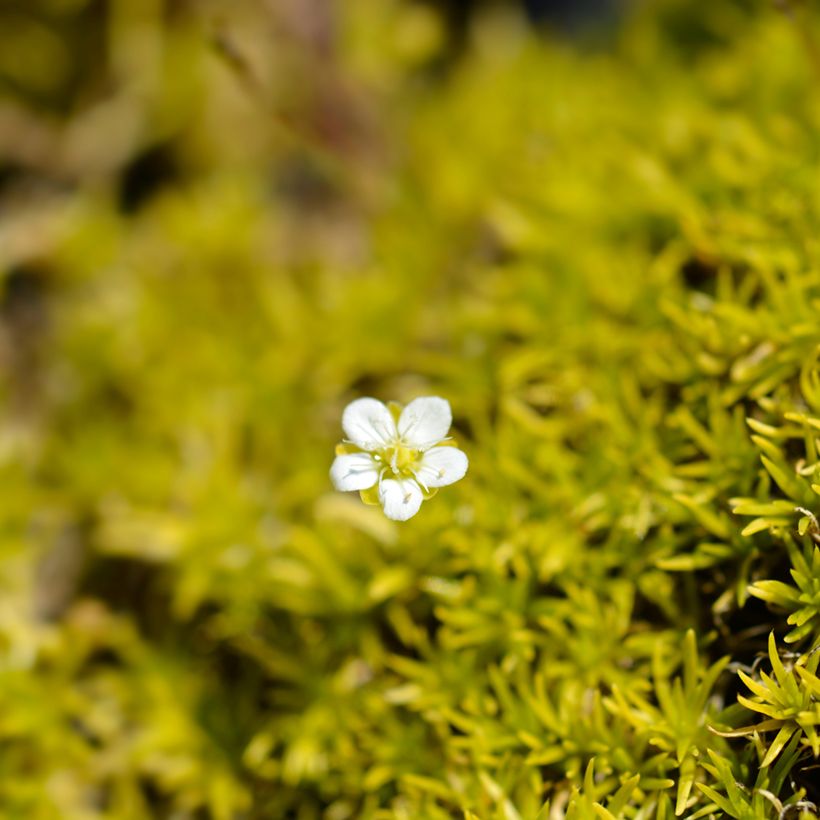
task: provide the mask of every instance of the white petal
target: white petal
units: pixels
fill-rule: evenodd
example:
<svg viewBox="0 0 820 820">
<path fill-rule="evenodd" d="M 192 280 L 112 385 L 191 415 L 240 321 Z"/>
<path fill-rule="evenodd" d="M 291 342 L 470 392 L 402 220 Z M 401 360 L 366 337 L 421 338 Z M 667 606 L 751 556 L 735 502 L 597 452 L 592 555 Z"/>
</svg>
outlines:
<svg viewBox="0 0 820 820">
<path fill-rule="evenodd" d="M 398 422 L 398 432 L 408 445 L 420 449 L 432 446 L 445 438 L 452 422 L 452 416 L 449 401 L 439 397 L 422 397 L 412 401 L 403 409 Z"/>
<path fill-rule="evenodd" d="M 418 512 L 423 499 L 422 490 L 414 479 L 404 479 L 400 480 L 388 479 L 380 483 L 379 496 L 385 515 L 390 519 L 397 521 L 406 521 Z"/>
<path fill-rule="evenodd" d="M 343 413 L 342 420 L 342 426 L 347 439 L 363 449 L 368 450 L 375 450 L 389 445 L 396 436 L 396 426 L 392 415 L 387 407 L 381 402 L 372 398 L 360 398 L 348 404 Z"/>
<path fill-rule="evenodd" d="M 420 466 L 416 471 L 416 476 L 422 485 L 429 488 L 446 486 L 460 480 L 466 473 L 468 466 L 468 459 L 464 452 L 454 447 L 446 446 L 442 447 L 435 447 L 425 452 L 422 457 Z"/>
<path fill-rule="evenodd" d="M 379 477 L 379 466 L 369 453 L 351 453 L 337 456 L 330 469 L 330 477 L 336 489 L 342 491 L 351 491 L 367 489 L 374 486 L 377 482 Z"/>
</svg>

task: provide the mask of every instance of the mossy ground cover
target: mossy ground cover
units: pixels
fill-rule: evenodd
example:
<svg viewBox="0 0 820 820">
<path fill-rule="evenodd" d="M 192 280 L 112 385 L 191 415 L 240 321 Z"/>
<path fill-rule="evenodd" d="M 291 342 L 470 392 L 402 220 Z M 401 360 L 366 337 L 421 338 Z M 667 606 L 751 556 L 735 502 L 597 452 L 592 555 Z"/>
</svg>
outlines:
<svg viewBox="0 0 820 820">
<path fill-rule="evenodd" d="M 475 20 L 463 54 L 445 56 L 447 37 L 432 8 L 401 3 L 308 4 L 111 2 L 107 7 L 43 1 L 5 10 L 1 41 L 29 44 L 28 59 L 2 60 L 2 347 L 0 466 L 0 815 L 9 818 L 327 818 L 775 818 L 816 816 L 820 795 L 820 525 L 820 106 L 815 17 L 799 4 L 659 2 L 635 9 L 605 45 L 533 36 L 510 7 L 489 8 Z M 425 394 L 446 397 L 454 410 L 454 433 L 471 460 L 468 475 L 400 525 L 331 486 L 328 475 L 344 406 L 359 395 L 404 402 Z"/>
</svg>

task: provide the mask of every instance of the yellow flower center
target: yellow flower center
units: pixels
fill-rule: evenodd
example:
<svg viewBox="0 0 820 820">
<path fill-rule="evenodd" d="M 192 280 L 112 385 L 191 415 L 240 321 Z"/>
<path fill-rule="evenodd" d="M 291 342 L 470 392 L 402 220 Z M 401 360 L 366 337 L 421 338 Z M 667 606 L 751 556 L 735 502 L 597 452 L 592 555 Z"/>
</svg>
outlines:
<svg viewBox="0 0 820 820">
<path fill-rule="evenodd" d="M 400 443 L 398 443 L 381 451 L 375 456 L 376 460 L 382 463 L 394 476 L 406 478 L 414 476 L 414 469 L 420 461 L 422 456 L 422 451 L 407 447 Z"/>
</svg>

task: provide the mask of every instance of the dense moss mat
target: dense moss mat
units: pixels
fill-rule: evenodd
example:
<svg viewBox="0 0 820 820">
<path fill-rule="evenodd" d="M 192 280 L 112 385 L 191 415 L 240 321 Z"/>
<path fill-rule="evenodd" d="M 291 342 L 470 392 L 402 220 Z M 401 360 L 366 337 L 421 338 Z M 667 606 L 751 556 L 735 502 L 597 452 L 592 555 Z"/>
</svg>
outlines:
<svg viewBox="0 0 820 820">
<path fill-rule="evenodd" d="M 820 529 L 813 515 L 820 509 L 820 103 L 815 18 L 799 5 L 654 3 L 638 9 L 606 43 L 573 44 L 528 32 L 511 8 L 489 9 L 473 23 L 462 54 L 443 59 L 444 35 L 432 7 L 375 1 L 338 4 L 335 34 L 321 4 L 302 20 L 298 4 L 167 4 L 123 0 L 107 5 L 38 2 L 11 13 L 0 40 L 31 45 L 26 60 L 2 59 L 2 353 L 0 453 L 0 813 L 5 818 L 327 818 L 779 818 L 817 815 L 820 744 Z M 401 526 L 330 486 L 328 474 L 344 405 L 362 394 L 404 402 L 422 394 L 447 397 L 471 470 Z"/>
</svg>

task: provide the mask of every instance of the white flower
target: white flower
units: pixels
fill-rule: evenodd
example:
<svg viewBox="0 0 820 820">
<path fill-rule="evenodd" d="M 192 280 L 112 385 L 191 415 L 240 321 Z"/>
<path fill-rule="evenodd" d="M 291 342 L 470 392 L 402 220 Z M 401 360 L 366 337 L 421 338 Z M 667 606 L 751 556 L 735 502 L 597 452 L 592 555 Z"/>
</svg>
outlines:
<svg viewBox="0 0 820 820">
<path fill-rule="evenodd" d="M 346 438 L 337 448 L 337 456 L 330 470 L 330 477 L 336 489 L 342 491 L 359 491 L 365 503 L 380 504 L 388 518 L 403 522 L 416 514 L 423 500 L 431 498 L 438 488 L 456 482 L 465 475 L 468 465 L 466 454 L 455 447 L 447 435 L 452 419 L 450 405 L 445 399 L 437 397 L 422 397 L 414 400 L 405 407 L 392 403 L 388 406 L 373 398 L 360 398 L 349 404 L 343 412 L 342 425 Z"/>
</svg>

